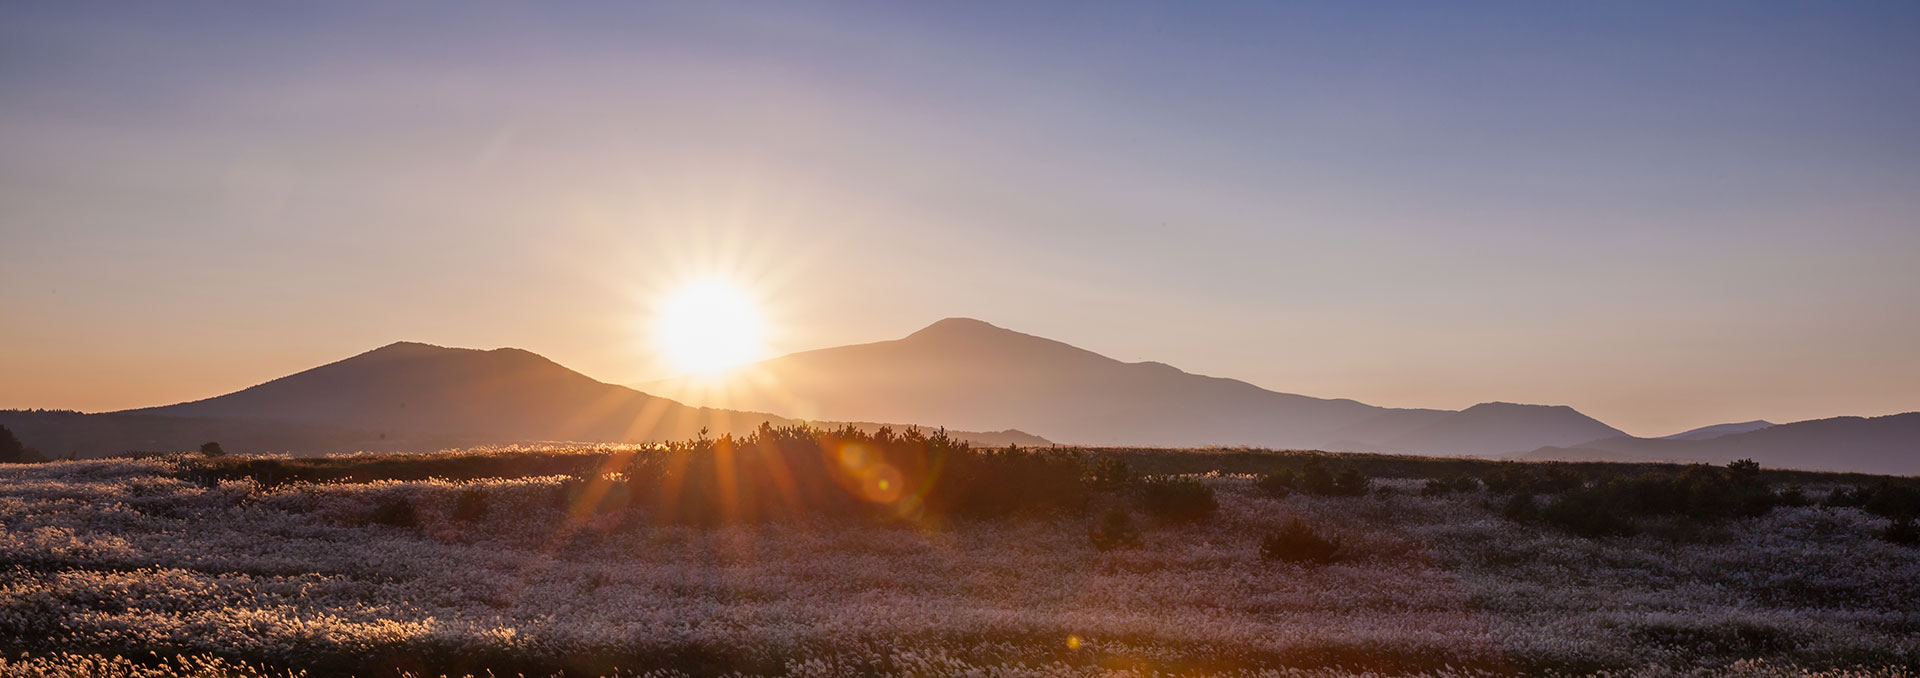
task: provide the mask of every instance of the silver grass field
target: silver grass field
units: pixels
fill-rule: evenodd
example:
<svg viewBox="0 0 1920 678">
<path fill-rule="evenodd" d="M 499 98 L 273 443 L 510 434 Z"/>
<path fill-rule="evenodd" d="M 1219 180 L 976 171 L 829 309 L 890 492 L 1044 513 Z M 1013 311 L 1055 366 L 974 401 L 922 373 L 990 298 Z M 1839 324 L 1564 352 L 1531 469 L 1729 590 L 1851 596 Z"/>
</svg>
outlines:
<svg viewBox="0 0 1920 678">
<path fill-rule="evenodd" d="M 1138 547 L 1100 551 L 1089 544 L 1090 516 L 1068 515 L 928 523 L 802 519 L 711 527 L 656 524 L 637 509 L 581 513 L 553 500 L 561 476 L 453 482 L 290 483 L 269 489 L 249 480 L 197 484 L 178 476 L 185 457 L 61 462 L 0 468 L 0 671 L 5 676 L 150 676 L 337 675 L 333 667 L 376 667 L 391 673 L 718 675 L 1082 676 L 1169 673 L 1278 676 L 1583 674 L 1908 676 L 1920 652 L 1920 552 L 1875 538 L 1888 521 L 1851 508 L 1783 507 L 1760 517 L 1707 525 L 1653 524 L 1636 536 L 1590 539 L 1504 519 L 1485 491 L 1422 497 L 1414 480 L 1375 479 L 1366 497 L 1269 497 L 1246 476 L 1204 475 L 1220 502 L 1212 520 L 1174 524 L 1141 518 Z M 1298 518 L 1340 540 L 1340 557 L 1329 564 L 1298 564 L 1262 559 L 1259 536 Z M 379 507 L 401 498 L 413 509 L 405 524 L 382 524 Z M 456 518 L 461 497 L 478 491 L 485 508 Z"/>
</svg>

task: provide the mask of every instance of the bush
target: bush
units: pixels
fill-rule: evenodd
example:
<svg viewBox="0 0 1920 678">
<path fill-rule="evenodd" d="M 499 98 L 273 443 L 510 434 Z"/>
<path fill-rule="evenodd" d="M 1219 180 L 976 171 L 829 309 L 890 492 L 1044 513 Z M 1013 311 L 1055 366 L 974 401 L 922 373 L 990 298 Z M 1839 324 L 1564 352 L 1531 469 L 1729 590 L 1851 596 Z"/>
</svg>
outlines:
<svg viewBox="0 0 1920 678">
<path fill-rule="evenodd" d="M 1851 487 L 1841 487 L 1831 490 L 1821 504 L 1827 507 L 1859 507 L 1863 505 L 1869 493 L 1865 488 Z"/>
<path fill-rule="evenodd" d="M 1303 467 L 1298 477 L 1298 487 L 1311 494 L 1320 495 L 1330 495 L 1335 494 L 1335 482 L 1333 474 L 1317 459 L 1308 461 Z"/>
<path fill-rule="evenodd" d="M 225 453 L 221 445 L 217 442 L 207 442 L 199 446 L 199 452 L 202 456 L 210 458 L 216 458 L 225 456 Z"/>
<path fill-rule="evenodd" d="M 1920 529 L 1913 518 L 1894 519 L 1883 531 L 1881 536 L 1885 541 L 1906 546 L 1920 546 Z"/>
<path fill-rule="evenodd" d="M 788 517 L 825 517 L 894 520 L 963 517 L 992 519 L 1085 510 L 1097 477 L 1114 482 L 1132 474 L 1120 464 L 1089 463 L 1085 455 L 1073 450 L 1038 450 L 1013 447 L 979 450 L 940 432 L 865 430 L 849 425 L 833 430 L 802 425 L 779 427 L 764 425 L 747 436 L 719 435 L 628 454 L 625 460 L 606 460 L 595 472 L 617 472 L 626 479 L 628 498 L 650 521 L 703 525 L 756 523 Z"/>
<path fill-rule="evenodd" d="M 1507 500 L 1502 509 L 1502 515 L 1508 519 L 1517 522 L 1530 522 L 1539 518 L 1540 512 L 1539 507 L 1533 495 L 1529 494 L 1514 494 Z"/>
<path fill-rule="evenodd" d="M 1796 490 L 1774 494 L 1760 480 L 1759 466 L 1745 459 L 1720 468 L 1704 464 L 1690 465 L 1680 472 L 1652 472 L 1630 477 L 1611 479 L 1597 485 L 1569 490 L 1540 512 L 1543 520 L 1585 537 L 1632 533 L 1634 517 L 1657 515 L 1678 516 L 1698 521 L 1715 521 L 1764 515 L 1776 507 L 1805 499 Z M 1829 501 L 1855 501 L 1858 496 L 1838 492 Z"/>
<path fill-rule="evenodd" d="M 1584 478 L 1558 463 L 1526 464 L 1515 462 L 1503 462 L 1495 469 L 1482 475 L 1480 482 L 1491 492 L 1498 494 L 1553 494 L 1584 486 Z"/>
<path fill-rule="evenodd" d="M 1434 478 L 1427 481 L 1423 487 L 1421 494 L 1425 496 L 1438 496 L 1456 492 L 1465 493 L 1473 492 L 1479 489 L 1481 483 L 1470 476 L 1460 475 L 1449 479 Z"/>
<path fill-rule="evenodd" d="M 371 524 L 375 524 L 394 527 L 414 527 L 418 525 L 418 518 L 415 508 L 410 500 L 403 498 L 391 498 L 381 500 L 376 506 L 368 519 Z"/>
<path fill-rule="evenodd" d="M 0 463 L 29 463 L 45 461 L 45 457 L 37 451 L 27 447 L 17 438 L 13 432 L 4 426 L 0 426 Z"/>
<path fill-rule="evenodd" d="M 486 495 L 479 488 L 469 488 L 463 490 L 457 495 L 452 514 L 454 520 L 462 522 L 475 522 L 483 519 L 487 511 Z"/>
<path fill-rule="evenodd" d="M 1326 563 L 1335 560 L 1340 547 L 1339 540 L 1321 536 L 1299 519 L 1295 519 L 1279 531 L 1270 532 L 1263 537 L 1261 544 L 1261 554 L 1264 559 L 1300 563 Z"/>
<path fill-rule="evenodd" d="M 1580 536 L 1595 537 L 1625 535 L 1633 533 L 1633 524 L 1613 493 L 1601 488 L 1584 488 L 1565 492 L 1542 509 L 1539 515 L 1544 521 Z"/>
<path fill-rule="evenodd" d="M 1100 491 L 1114 491 L 1129 486 L 1137 480 L 1137 476 L 1125 461 L 1116 457 L 1106 456 L 1095 461 L 1088 473 L 1088 484 L 1092 489 Z"/>
<path fill-rule="evenodd" d="M 1116 508 L 1109 510 L 1095 526 L 1089 530 L 1089 540 L 1096 549 L 1103 552 L 1119 548 L 1130 548 L 1139 546 L 1140 535 L 1131 518 L 1125 511 Z"/>
<path fill-rule="evenodd" d="M 1217 510 L 1218 505 L 1212 488 L 1199 480 L 1183 478 L 1157 478 L 1141 484 L 1139 497 L 1141 505 L 1145 510 L 1163 519 L 1178 521 L 1196 521 L 1210 517 Z"/>
<path fill-rule="evenodd" d="M 1284 498 L 1290 495 L 1296 483 L 1295 474 L 1290 470 L 1282 470 L 1277 472 L 1263 474 L 1255 481 L 1254 486 L 1269 496 L 1275 498 Z"/>
<path fill-rule="evenodd" d="M 1314 495 L 1325 496 L 1360 496 L 1366 494 L 1368 487 L 1368 478 L 1355 467 L 1349 466 L 1344 467 L 1336 474 L 1328 469 L 1319 459 L 1312 459 L 1305 464 L 1290 486 Z M 1280 478 L 1292 478 L 1291 473 Z"/>
<path fill-rule="evenodd" d="M 1360 496 L 1366 494 L 1369 484 L 1368 478 L 1356 468 L 1349 466 L 1341 471 L 1335 479 L 1332 494 L 1336 496 Z"/>
<path fill-rule="evenodd" d="M 1860 504 L 1862 509 L 1873 514 L 1891 519 L 1911 521 L 1920 516 L 1920 487 L 1894 483 L 1890 481 L 1881 481 L 1867 491 Z"/>
</svg>

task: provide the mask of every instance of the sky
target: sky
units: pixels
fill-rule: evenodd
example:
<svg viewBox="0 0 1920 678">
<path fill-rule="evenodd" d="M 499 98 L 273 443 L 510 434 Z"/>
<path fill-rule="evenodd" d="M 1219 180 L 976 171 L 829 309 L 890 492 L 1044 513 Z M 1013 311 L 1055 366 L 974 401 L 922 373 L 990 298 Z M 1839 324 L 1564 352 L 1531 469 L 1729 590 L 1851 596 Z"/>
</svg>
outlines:
<svg viewBox="0 0 1920 678">
<path fill-rule="evenodd" d="M 519 346 L 614 384 L 669 376 L 647 322 L 662 293 L 692 278 L 724 278 L 748 290 L 769 318 L 766 355 L 900 337 L 945 316 L 970 316 L 1128 360 L 1155 360 L 1280 391 L 1406 407 L 1460 408 L 1491 400 L 1569 405 L 1636 435 L 1728 422 L 1920 411 L 1920 5 L 1906 2 L 1306 3 L 1269 6 L 1217 3 L 108 3 L 23 1 L 0 10 L 0 408 L 122 409 L 210 397 L 400 340 L 480 348 Z"/>
</svg>

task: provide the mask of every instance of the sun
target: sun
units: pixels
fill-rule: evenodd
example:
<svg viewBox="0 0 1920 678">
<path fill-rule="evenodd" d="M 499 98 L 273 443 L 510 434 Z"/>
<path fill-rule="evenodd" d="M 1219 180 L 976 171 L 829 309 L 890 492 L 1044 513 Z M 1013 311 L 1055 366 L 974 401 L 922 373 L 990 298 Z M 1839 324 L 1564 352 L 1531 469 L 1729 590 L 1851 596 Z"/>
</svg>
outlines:
<svg viewBox="0 0 1920 678">
<path fill-rule="evenodd" d="M 653 329 L 657 347 L 666 362 L 677 370 L 688 373 L 714 374 L 759 358 L 763 349 L 765 328 L 764 316 L 752 298 L 739 286 L 721 279 L 701 279 L 686 284 L 661 297 L 654 319 Z"/>
</svg>

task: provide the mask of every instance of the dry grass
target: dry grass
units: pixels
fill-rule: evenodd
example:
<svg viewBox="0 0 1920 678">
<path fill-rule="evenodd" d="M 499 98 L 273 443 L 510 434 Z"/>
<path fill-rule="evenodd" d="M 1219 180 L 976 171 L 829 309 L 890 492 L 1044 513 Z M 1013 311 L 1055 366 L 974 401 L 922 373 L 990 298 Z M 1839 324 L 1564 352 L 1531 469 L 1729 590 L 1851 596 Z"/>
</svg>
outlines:
<svg viewBox="0 0 1920 678">
<path fill-rule="evenodd" d="M 1920 556 L 1873 536 L 1887 522 L 1852 509 L 1794 508 L 1715 526 L 1649 532 L 1633 538 L 1590 540 L 1505 521 L 1484 492 L 1422 498 L 1417 481 L 1390 481 L 1397 491 L 1355 498 L 1266 496 L 1242 476 L 1209 476 L 1220 507 L 1208 521 L 1163 524 L 1141 517 L 1141 548 L 1101 552 L 1087 542 L 1093 518 L 1075 515 L 990 521 L 799 520 L 708 528 L 656 524 L 640 510 L 570 511 L 556 477 L 261 486 L 247 479 L 204 486 L 184 479 L 179 458 L 77 462 L 0 469 L 0 649 L 14 653 L 0 675 L 222 676 L 293 670 L 312 675 L 642 673 L 844 675 L 1142 675 L 1152 672 L 1265 675 L 1588 673 L 1782 675 L 1833 669 L 1833 675 L 1893 675 L 1920 662 Z M 1342 557 L 1328 565 L 1278 563 L 1260 557 L 1260 536 L 1299 519 L 1340 539 Z M 403 500 L 414 509 L 415 527 L 384 525 L 373 519 L 381 506 Z M 456 508 L 477 490 L 485 510 L 456 517 Z"/>
</svg>

